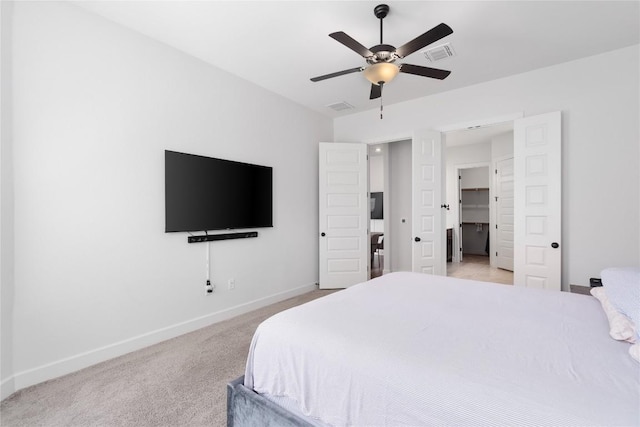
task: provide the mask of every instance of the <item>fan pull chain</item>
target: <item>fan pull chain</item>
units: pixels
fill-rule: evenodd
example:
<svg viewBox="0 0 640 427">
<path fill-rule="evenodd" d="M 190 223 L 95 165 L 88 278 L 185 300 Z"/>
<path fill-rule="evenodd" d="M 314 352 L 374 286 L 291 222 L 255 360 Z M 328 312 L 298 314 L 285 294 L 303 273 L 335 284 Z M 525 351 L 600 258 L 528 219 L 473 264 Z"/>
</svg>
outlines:
<svg viewBox="0 0 640 427">
<path fill-rule="evenodd" d="M 383 88 L 384 82 L 379 82 L 380 88 L 380 118 L 382 121 L 383 117 L 383 102 L 382 98 L 383 92 Z"/>
</svg>

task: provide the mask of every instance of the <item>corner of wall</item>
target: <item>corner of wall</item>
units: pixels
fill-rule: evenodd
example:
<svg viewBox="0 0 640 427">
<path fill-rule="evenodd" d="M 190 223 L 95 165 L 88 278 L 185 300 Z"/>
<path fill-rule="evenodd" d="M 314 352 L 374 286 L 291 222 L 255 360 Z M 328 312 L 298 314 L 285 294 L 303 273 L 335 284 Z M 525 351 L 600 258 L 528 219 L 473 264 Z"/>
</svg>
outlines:
<svg viewBox="0 0 640 427">
<path fill-rule="evenodd" d="M 11 27 L 12 2 L 0 2 L 0 399 L 4 399 L 15 391 L 13 371 L 13 311 L 14 289 L 14 255 L 13 205 L 12 126 L 11 107 L 12 103 L 11 88 Z"/>
</svg>

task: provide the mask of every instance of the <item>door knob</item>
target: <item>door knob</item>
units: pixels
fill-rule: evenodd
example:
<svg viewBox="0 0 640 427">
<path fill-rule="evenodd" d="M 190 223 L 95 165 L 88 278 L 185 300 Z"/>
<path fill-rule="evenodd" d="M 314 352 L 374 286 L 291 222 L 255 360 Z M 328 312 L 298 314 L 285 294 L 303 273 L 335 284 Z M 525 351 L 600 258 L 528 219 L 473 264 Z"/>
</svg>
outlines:
<svg viewBox="0 0 640 427">
<path fill-rule="evenodd" d="M 414 240 L 416 242 L 420 242 L 421 240 L 421 238 L 419 237 L 415 237 Z"/>
<path fill-rule="evenodd" d="M 551 245 L 551 247 L 555 249 L 559 247 L 559 244 L 557 242 L 553 242 Z"/>
<path fill-rule="evenodd" d="M 322 237 L 326 236 L 325 232 L 322 232 L 321 235 Z"/>
</svg>

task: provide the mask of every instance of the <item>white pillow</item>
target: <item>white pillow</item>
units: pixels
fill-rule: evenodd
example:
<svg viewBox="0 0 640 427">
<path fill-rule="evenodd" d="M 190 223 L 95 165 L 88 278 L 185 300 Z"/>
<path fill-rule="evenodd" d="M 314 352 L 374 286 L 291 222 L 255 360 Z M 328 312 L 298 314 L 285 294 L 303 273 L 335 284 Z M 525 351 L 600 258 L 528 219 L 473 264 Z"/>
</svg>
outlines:
<svg viewBox="0 0 640 427">
<path fill-rule="evenodd" d="M 635 327 L 636 333 L 640 333 L 640 267 L 629 267 L 627 268 L 607 268 L 602 271 L 601 275 L 603 286 L 606 290 L 606 294 L 613 305 L 619 312 L 627 316 L 634 323 Z"/>
<path fill-rule="evenodd" d="M 616 309 L 611 303 L 607 295 L 606 290 L 602 287 L 593 287 L 590 292 L 593 296 L 599 300 L 609 322 L 611 337 L 617 340 L 626 341 L 635 344 L 637 336 L 635 327 L 632 321 L 623 314 L 616 310 Z"/>
</svg>

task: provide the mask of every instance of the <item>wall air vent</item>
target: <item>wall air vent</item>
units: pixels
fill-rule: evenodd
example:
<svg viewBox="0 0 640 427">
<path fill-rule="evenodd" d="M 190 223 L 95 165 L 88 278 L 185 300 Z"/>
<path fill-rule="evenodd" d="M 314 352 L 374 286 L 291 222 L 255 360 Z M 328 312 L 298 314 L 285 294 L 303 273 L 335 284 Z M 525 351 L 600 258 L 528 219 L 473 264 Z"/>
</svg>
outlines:
<svg viewBox="0 0 640 427">
<path fill-rule="evenodd" d="M 336 111 L 342 111 L 352 109 L 354 109 L 354 106 L 353 106 L 348 103 L 343 101 L 344 102 L 340 102 L 332 104 L 327 105 L 326 107 L 330 108 Z"/>
<path fill-rule="evenodd" d="M 441 45 L 434 47 L 424 51 L 423 52 L 427 59 L 428 59 L 432 62 L 436 62 L 455 55 L 455 53 L 449 42 Z"/>
</svg>

